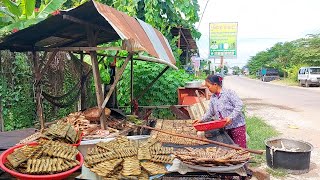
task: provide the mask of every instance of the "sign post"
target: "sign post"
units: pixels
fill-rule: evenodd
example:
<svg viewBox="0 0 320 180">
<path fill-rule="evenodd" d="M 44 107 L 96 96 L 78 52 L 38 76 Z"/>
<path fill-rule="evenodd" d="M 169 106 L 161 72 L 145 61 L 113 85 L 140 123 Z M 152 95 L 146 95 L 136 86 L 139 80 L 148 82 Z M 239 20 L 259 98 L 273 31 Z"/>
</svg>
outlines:
<svg viewBox="0 0 320 180">
<path fill-rule="evenodd" d="M 221 63 L 224 59 L 222 58 L 233 59 L 237 57 L 237 37 L 238 23 L 236 22 L 226 22 L 224 23 L 210 23 L 209 26 L 210 35 L 209 42 L 209 50 L 210 54 L 209 57 L 217 58 L 221 58 Z"/>
</svg>

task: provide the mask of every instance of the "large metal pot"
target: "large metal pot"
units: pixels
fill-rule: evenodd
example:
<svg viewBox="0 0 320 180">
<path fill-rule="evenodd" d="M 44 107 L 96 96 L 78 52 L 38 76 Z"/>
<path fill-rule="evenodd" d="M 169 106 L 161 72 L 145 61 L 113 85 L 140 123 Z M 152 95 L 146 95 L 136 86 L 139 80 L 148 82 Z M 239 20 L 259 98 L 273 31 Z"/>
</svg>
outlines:
<svg viewBox="0 0 320 180">
<path fill-rule="evenodd" d="M 203 81 L 201 80 L 197 80 L 199 81 L 191 81 L 187 82 L 186 81 L 185 88 L 198 88 L 202 86 Z"/>
<path fill-rule="evenodd" d="M 266 147 L 266 155 L 267 165 L 272 168 L 278 168 L 287 169 L 288 173 L 297 174 L 307 173 L 309 171 L 310 163 L 310 158 L 313 147 L 310 143 L 305 142 L 301 141 L 282 138 L 273 138 L 265 141 Z"/>
</svg>

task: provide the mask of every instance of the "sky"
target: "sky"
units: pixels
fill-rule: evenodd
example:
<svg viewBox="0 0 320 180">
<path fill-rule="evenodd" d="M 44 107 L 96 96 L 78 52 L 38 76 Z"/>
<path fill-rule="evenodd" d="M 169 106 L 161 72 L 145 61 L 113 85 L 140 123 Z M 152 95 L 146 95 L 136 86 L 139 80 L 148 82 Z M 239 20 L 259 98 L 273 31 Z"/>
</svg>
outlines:
<svg viewBox="0 0 320 180">
<path fill-rule="evenodd" d="M 278 42 L 284 42 L 293 40 L 304 37 L 308 34 L 315 33 L 320 33 L 320 0 L 209 0 L 205 10 L 205 7 L 207 0 L 198 0 L 200 7 L 200 12 L 199 17 L 203 16 L 201 21 L 195 25 L 202 34 L 201 38 L 197 42 L 201 58 L 207 58 L 209 51 L 209 23 L 220 22 L 238 22 L 237 59 L 227 59 L 226 61 L 229 66 L 244 66 L 252 55 L 253 57 L 257 52 L 265 50 L 271 47 Z"/>
</svg>

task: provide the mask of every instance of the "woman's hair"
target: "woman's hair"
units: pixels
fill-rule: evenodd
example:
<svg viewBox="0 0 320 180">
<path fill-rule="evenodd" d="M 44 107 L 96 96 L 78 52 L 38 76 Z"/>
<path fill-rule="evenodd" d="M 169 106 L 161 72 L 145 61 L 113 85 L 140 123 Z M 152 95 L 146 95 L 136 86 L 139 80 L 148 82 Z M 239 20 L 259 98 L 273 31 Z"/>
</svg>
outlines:
<svg viewBox="0 0 320 180">
<path fill-rule="evenodd" d="M 222 86 L 222 84 L 223 78 L 221 76 L 217 75 L 209 75 L 208 77 L 207 75 L 206 81 L 212 84 L 216 84 L 220 86 Z"/>
</svg>

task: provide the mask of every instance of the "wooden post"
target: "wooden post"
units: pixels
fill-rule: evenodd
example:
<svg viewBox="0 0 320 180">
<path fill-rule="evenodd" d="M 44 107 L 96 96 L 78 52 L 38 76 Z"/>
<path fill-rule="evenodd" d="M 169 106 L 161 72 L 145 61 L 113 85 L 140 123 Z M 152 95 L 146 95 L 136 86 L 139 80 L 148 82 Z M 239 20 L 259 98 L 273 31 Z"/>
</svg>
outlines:
<svg viewBox="0 0 320 180">
<path fill-rule="evenodd" d="M 4 121 L 2 111 L 2 105 L 1 100 L 2 102 L 2 96 L 0 96 L 0 132 L 3 132 L 4 130 Z M 3 81 L 4 77 L 3 76 L 2 65 L 1 50 L 0 53 L 0 71 L 1 75 L 0 73 L 1 84 L 3 85 Z"/>
<path fill-rule="evenodd" d="M 83 62 L 84 58 L 84 55 L 82 51 L 80 53 L 80 59 L 77 60 L 79 60 L 81 64 L 80 67 L 80 96 L 78 100 L 78 111 L 82 110 L 86 108 L 85 100 L 86 88 L 85 89 L 86 85 L 86 82 L 82 83 L 84 76 L 86 76 L 86 75 L 83 63 L 85 62 Z M 70 55 L 72 54 L 70 51 Z"/>
<path fill-rule="evenodd" d="M 133 82 L 134 78 L 133 67 L 133 57 L 131 57 L 131 75 L 130 84 L 131 82 L 130 86 L 131 84 L 130 93 L 131 99 L 130 97 L 131 103 L 131 114 L 135 113 L 134 112 L 134 106 L 133 104 L 134 96 L 133 92 L 134 94 L 134 90 L 133 87 L 134 89 Z"/>
<path fill-rule="evenodd" d="M 99 108 L 102 112 L 104 112 L 104 107 L 102 107 L 103 100 L 103 96 L 101 84 L 101 80 L 99 70 L 98 64 L 97 55 L 96 51 L 90 51 L 90 55 L 92 64 L 93 73 L 95 85 L 96 96 L 97 100 L 97 104 Z M 87 33 L 89 45 L 91 47 L 96 47 L 96 36 L 92 29 L 89 29 L 91 28 L 87 26 Z M 101 129 L 105 130 L 106 128 L 106 121 L 105 114 L 106 113 L 101 113 L 100 120 Z"/>
<path fill-rule="evenodd" d="M 118 82 L 122 76 L 123 73 L 126 67 L 130 60 L 133 55 L 134 54 L 130 53 L 129 54 L 121 68 L 119 72 L 120 73 L 117 73 L 116 77 L 114 82 L 110 88 L 107 95 L 106 96 L 104 101 L 102 105 L 102 107 L 103 109 L 106 105 L 108 101 L 111 96 L 111 95 L 115 88 Z M 100 113 L 101 115 L 101 112 Z"/>
<path fill-rule="evenodd" d="M 39 120 L 41 129 L 42 131 L 45 127 L 44 124 L 43 111 L 41 95 L 41 83 L 36 83 L 35 87 L 36 101 L 37 113 L 37 117 Z M 40 81 L 40 70 L 38 62 L 39 60 L 37 55 L 35 51 L 31 52 L 33 53 L 34 73 L 36 74 L 34 74 L 36 82 L 38 82 L 39 79 Z"/>
<path fill-rule="evenodd" d="M 80 88 L 82 88 L 81 91 L 80 99 L 81 101 L 81 110 L 86 108 L 86 98 L 85 100 L 86 94 L 86 83 L 85 81 L 82 85 L 84 86 Z M 82 64 L 81 66 L 81 71 L 82 75 L 81 78 L 83 78 L 83 76 L 86 76 L 85 69 L 85 68 Z M 80 57 L 81 63 L 84 64 L 85 64 L 84 61 L 84 56 L 83 52 L 81 52 Z"/>
<path fill-rule="evenodd" d="M 179 34 L 178 47 L 180 50 L 181 42 L 181 30 L 179 28 Z"/>
</svg>

